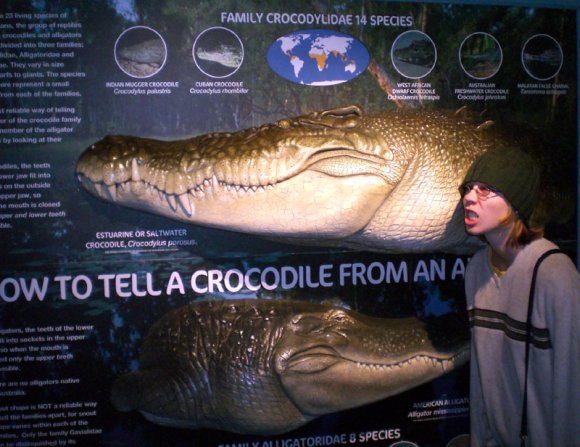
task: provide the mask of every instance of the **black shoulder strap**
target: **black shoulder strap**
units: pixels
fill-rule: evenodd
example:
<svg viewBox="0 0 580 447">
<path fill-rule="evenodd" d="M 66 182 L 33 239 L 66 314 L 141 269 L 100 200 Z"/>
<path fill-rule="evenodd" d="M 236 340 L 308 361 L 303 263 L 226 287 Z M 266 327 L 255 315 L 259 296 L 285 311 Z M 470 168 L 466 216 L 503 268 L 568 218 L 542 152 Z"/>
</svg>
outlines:
<svg viewBox="0 0 580 447">
<path fill-rule="evenodd" d="M 534 267 L 533 271 L 528 303 L 526 327 L 525 348 L 525 374 L 521 428 L 520 432 L 521 446 L 525 446 L 528 428 L 527 425 L 527 394 L 528 372 L 530 346 L 531 342 L 532 324 L 532 318 L 534 298 L 537 275 L 540 265 L 548 256 L 558 253 L 563 253 L 561 249 L 551 249 L 542 254 L 537 261 Z"/>
</svg>

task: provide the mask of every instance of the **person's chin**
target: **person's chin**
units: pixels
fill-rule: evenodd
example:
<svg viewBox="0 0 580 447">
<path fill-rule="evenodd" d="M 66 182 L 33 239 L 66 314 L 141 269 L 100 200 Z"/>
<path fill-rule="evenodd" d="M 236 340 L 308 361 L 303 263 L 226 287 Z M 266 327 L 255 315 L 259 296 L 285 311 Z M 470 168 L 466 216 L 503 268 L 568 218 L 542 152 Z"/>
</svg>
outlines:
<svg viewBox="0 0 580 447">
<path fill-rule="evenodd" d="M 476 236 L 480 236 L 481 234 L 481 232 L 477 230 L 476 226 L 474 225 L 469 225 L 465 224 L 465 230 L 469 235 Z"/>
</svg>

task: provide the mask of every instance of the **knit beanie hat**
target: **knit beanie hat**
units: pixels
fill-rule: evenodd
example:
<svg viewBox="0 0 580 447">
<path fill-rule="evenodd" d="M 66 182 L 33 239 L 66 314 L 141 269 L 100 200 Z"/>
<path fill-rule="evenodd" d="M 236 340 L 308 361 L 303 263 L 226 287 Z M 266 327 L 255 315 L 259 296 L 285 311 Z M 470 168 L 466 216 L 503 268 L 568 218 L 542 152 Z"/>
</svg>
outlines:
<svg viewBox="0 0 580 447">
<path fill-rule="evenodd" d="M 501 192 L 527 226 L 538 197 L 540 182 L 540 167 L 530 155 L 515 147 L 499 147 L 486 152 L 473 162 L 467 173 L 462 185 L 472 182 L 481 182 Z"/>
</svg>

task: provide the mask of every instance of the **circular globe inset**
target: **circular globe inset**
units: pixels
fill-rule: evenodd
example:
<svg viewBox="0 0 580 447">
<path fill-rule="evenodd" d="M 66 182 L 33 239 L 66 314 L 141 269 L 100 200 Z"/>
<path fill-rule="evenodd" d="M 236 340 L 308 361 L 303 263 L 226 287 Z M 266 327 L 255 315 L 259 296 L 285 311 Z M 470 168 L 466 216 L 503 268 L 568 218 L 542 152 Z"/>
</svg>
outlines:
<svg viewBox="0 0 580 447">
<path fill-rule="evenodd" d="M 354 37 L 337 31 L 321 29 L 311 29 L 292 32 L 276 39 L 270 46 L 267 53 L 267 60 L 270 67 L 274 72 L 285 79 L 295 83 L 311 86 L 329 86 L 348 82 L 359 76 L 366 68 L 370 61 L 370 56 L 365 46 Z"/>
<path fill-rule="evenodd" d="M 410 30 L 403 33 L 396 38 L 391 48 L 391 60 L 394 67 L 398 73 L 407 78 L 414 79 L 419 79 L 428 75 L 433 69 L 436 63 L 437 57 L 437 51 L 434 43 L 429 36 L 422 32 L 414 30 Z"/>
<path fill-rule="evenodd" d="M 521 56 L 523 67 L 528 75 L 537 80 L 544 81 L 554 78 L 559 72 L 563 63 L 563 52 L 561 46 L 555 39 L 548 35 L 542 34 L 538 34 L 530 38 L 524 45 Z"/>
<path fill-rule="evenodd" d="M 193 59 L 195 64 L 200 71 L 211 78 L 225 78 L 231 76 L 239 69 L 243 62 L 244 56 L 244 48 L 241 39 L 232 31 L 226 28 L 220 27 L 213 27 L 207 29 L 198 35 L 193 45 L 192 52 Z"/>
<path fill-rule="evenodd" d="M 117 39 L 114 50 L 115 61 L 120 69 L 129 76 L 136 78 L 147 78 L 152 76 L 159 72 L 165 64 L 167 57 L 167 48 L 164 40 L 158 32 L 148 27 L 142 26 L 137 26 L 125 30 Z"/>
<path fill-rule="evenodd" d="M 470 35 L 465 38 L 462 43 L 459 50 L 459 62 L 464 72 L 473 79 L 482 80 L 488 79 L 494 76 L 499 70 L 502 64 L 503 58 L 503 53 L 499 42 L 490 34 L 481 32 L 477 32 Z"/>
</svg>

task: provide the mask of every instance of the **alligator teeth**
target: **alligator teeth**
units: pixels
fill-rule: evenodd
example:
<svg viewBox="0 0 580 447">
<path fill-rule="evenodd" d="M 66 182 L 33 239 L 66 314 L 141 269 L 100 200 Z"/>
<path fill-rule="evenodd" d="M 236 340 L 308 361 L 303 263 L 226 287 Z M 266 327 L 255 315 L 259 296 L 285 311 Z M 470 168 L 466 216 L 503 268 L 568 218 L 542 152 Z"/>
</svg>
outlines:
<svg viewBox="0 0 580 447">
<path fill-rule="evenodd" d="M 363 368 L 373 370 L 379 370 L 383 369 L 392 370 L 398 370 L 402 369 L 406 366 L 421 362 L 426 365 L 430 366 L 434 368 L 441 368 L 443 372 L 452 367 L 454 362 L 451 360 L 441 360 L 434 358 L 426 356 L 419 356 L 403 361 L 399 362 L 389 365 L 385 365 L 366 363 L 357 362 L 357 366 Z"/>
</svg>

